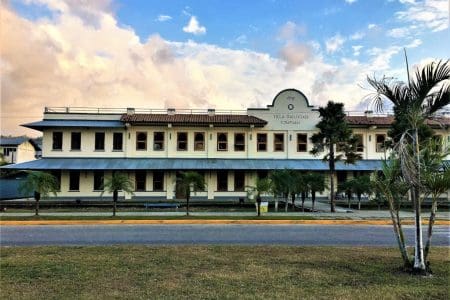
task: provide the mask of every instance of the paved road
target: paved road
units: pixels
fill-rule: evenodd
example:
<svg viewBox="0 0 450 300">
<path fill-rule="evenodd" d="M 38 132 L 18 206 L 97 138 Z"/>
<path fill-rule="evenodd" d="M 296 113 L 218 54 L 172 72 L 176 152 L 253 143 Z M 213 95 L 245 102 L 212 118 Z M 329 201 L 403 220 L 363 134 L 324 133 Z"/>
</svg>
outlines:
<svg viewBox="0 0 450 300">
<path fill-rule="evenodd" d="M 88 225 L 60 226 L 52 225 L 42 226 L 1 226 L 0 231 L 0 246 L 66 245 L 98 245 L 131 244 L 163 245 L 176 244 L 231 244 L 254 245 L 278 244 L 291 245 L 327 245 L 350 246 L 395 246 L 396 244 L 391 226 L 347 226 L 299 225 Z M 433 245 L 449 246 L 450 230 L 447 226 L 436 226 L 433 241 Z M 405 229 L 409 244 L 413 244 L 413 226 L 406 226 Z"/>
</svg>

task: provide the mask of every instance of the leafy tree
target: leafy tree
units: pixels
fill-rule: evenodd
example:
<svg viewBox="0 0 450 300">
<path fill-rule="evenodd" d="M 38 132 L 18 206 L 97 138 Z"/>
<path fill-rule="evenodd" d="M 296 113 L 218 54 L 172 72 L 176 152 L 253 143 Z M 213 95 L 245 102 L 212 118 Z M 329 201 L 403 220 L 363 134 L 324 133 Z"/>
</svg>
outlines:
<svg viewBox="0 0 450 300">
<path fill-rule="evenodd" d="M 357 139 L 352 135 L 352 131 L 348 125 L 345 119 L 344 105 L 341 103 L 336 103 L 329 101 L 326 107 L 319 108 L 319 113 L 322 120 L 315 126 L 320 130 L 311 137 L 313 145 L 312 154 L 319 155 L 326 150 L 327 150 L 322 160 L 328 161 L 329 169 L 330 191 L 330 198 L 331 212 L 335 212 L 335 190 L 334 185 L 335 169 L 335 165 L 337 161 L 345 159 L 345 163 L 353 163 L 362 157 L 356 151 Z"/>
<path fill-rule="evenodd" d="M 284 169 L 282 170 L 276 170 L 271 172 L 269 176 L 272 184 L 272 188 L 275 195 L 282 194 L 285 201 L 285 211 L 287 211 L 288 204 L 288 200 L 290 196 L 295 202 L 295 193 L 296 181 L 299 180 L 298 174 L 296 171 L 289 169 Z M 294 208 L 294 202 L 293 205 Z"/>
<path fill-rule="evenodd" d="M 349 208 L 351 208 L 351 201 L 353 197 L 352 194 L 353 193 L 352 188 L 352 182 L 349 180 L 346 181 L 340 184 L 339 189 L 339 190 L 344 192 L 347 197 L 348 207 Z"/>
<path fill-rule="evenodd" d="M 311 191 L 312 209 L 313 212 L 315 207 L 316 194 L 317 192 L 321 192 L 325 191 L 326 187 L 325 180 L 325 176 L 319 173 L 307 173 L 305 177 L 308 189 Z"/>
<path fill-rule="evenodd" d="M 450 60 L 440 60 L 429 63 L 422 67 L 416 68 L 413 78 L 410 77 L 407 58 L 406 57 L 407 72 L 408 78 L 407 82 L 393 81 L 386 78 L 379 80 L 372 78 L 368 78 L 368 83 L 375 88 L 374 103 L 378 110 L 382 111 L 385 99 L 393 104 L 394 109 L 396 132 L 393 137 L 397 142 L 393 148 L 397 153 L 401 162 L 402 174 L 411 189 L 411 197 L 415 213 L 415 252 L 412 272 L 419 274 L 426 274 L 427 272 L 424 256 L 421 218 L 422 188 L 422 174 L 420 156 L 420 149 L 425 146 L 420 137 L 431 134 L 423 134 L 423 130 L 427 125 L 426 120 L 436 117 L 436 113 L 450 103 L 450 85 L 448 81 L 450 77 Z"/>
<path fill-rule="evenodd" d="M 256 200 L 257 208 L 257 215 L 259 218 L 261 211 L 260 212 L 261 199 L 261 194 L 272 192 L 273 194 L 274 190 L 273 185 L 271 180 L 269 179 L 271 178 L 257 178 L 255 186 L 247 186 L 247 192 L 248 196 L 256 197 L 255 202 Z"/>
<path fill-rule="evenodd" d="M 306 174 L 303 174 L 298 172 L 296 175 L 294 186 L 294 194 L 300 194 L 301 198 L 302 208 L 302 212 L 304 212 L 304 204 L 309 191 L 308 183 Z M 294 201 L 293 204 L 294 206 Z"/>
<path fill-rule="evenodd" d="M 19 186 L 19 190 L 24 194 L 34 193 L 35 205 L 35 215 L 38 216 L 39 214 L 39 202 L 42 197 L 47 197 L 52 193 L 55 197 L 59 189 L 59 184 L 56 178 L 52 175 L 48 173 L 40 171 L 32 171 L 27 173 L 28 175 L 25 181 Z"/>
<path fill-rule="evenodd" d="M 108 178 L 105 178 L 101 194 L 102 196 L 106 192 L 113 193 L 113 216 L 117 216 L 116 215 L 118 196 L 119 191 L 133 195 L 134 188 L 133 183 L 126 174 L 118 172 L 113 172 L 112 176 Z"/>
<path fill-rule="evenodd" d="M 203 176 L 197 172 L 193 171 L 189 171 L 185 172 L 182 172 L 181 175 L 177 180 L 177 186 L 182 189 L 185 193 L 186 197 L 186 215 L 189 216 L 189 210 L 190 206 L 189 206 L 191 194 L 191 192 L 195 193 L 199 191 L 204 191 L 205 189 L 205 183 L 204 176 Z"/>
<path fill-rule="evenodd" d="M 372 186 L 370 180 L 370 176 L 366 175 L 362 176 L 359 176 L 351 179 L 347 181 L 347 188 L 349 188 L 356 194 L 358 201 L 358 210 L 360 210 L 361 206 L 361 199 L 363 194 L 370 194 L 372 189 L 371 188 Z"/>
</svg>

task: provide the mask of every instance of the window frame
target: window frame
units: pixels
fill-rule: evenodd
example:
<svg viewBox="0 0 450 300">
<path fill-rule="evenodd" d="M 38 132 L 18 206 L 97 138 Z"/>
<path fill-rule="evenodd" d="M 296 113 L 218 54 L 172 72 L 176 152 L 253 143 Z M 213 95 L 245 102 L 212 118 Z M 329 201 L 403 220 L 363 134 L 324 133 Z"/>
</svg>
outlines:
<svg viewBox="0 0 450 300">
<path fill-rule="evenodd" d="M 162 171 L 153 171 L 152 176 L 152 190 L 155 191 L 164 191 L 164 172 Z M 154 175 L 156 174 L 160 175 L 160 180 L 157 181 L 155 180 L 157 176 Z M 156 188 L 156 184 L 159 183 L 161 184 L 161 188 Z"/>
<path fill-rule="evenodd" d="M 355 138 L 357 138 L 356 144 L 355 147 L 356 152 L 361 153 L 365 152 L 364 151 L 365 146 L 364 145 L 364 136 L 365 135 L 357 133 L 359 134 L 353 134 Z"/>
<path fill-rule="evenodd" d="M 217 135 L 217 151 L 222 151 L 220 152 L 227 151 L 228 151 L 228 133 L 226 132 L 218 132 Z M 225 137 L 225 141 L 219 139 L 220 136 L 224 136 Z M 224 145 L 226 147 L 222 148 L 220 147 Z"/>
<path fill-rule="evenodd" d="M 308 152 L 308 134 L 306 133 L 297 133 L 297 152 L 301 153 L 305 153 Z M 305 138 L 305 140 L 301 142 L 300 141 L 300 136 L 304 136 Z M 304 146 L 305 148 L 304 150 L 300 150 L 300 146 Z"/>
<path fill-rule="evenodd" d="M 52 150 L 55 151 L 62 151 L 63 149 L 63 132 L 61 131 L 53 131 L 52 134 Z M 56 144 L 57 146 L 56 139 L 56 135 L 60 136 L 59 137 L 60 147 L 58 148 L 55 147 Z"/>
<path fill-rule="evenodd" d="M 147 150 L 147 146 L 148 138 L 147 132 L 143 131 L 137 131 L 136 134 L 136 151 L 145 151 Z M 142 134 L 145 136 L 145 139 L 140 140 L 138 136 Z M 143 148 L 139 148 L 142 146 L 143 143 Z"/>
<path fill-rule="evenodd" d="M 145 192 L 146 190 L 146 181 L 147 174 L 146 170 L 135 170 L 135 191 L 138 192 Z M 139 178 L 138 177 L 138 173 L 139 175 L 140 176 L 144 176 Z M 138 185 L 142 185 L 144 186 L 138 187 Z"/>
<path fill-rule="evenodd" d="M 266 149 L 268 148 L 267 145 L 268 144 L 267 133 L 258 133 L 256 134 L 257 152 L 265 152 L 269 151 Z M 263 136 L 265 137 L 265 141 L 264 142 L 260 142 L 260 138 L 259 140 L 260 135 L 262 138 Z M 264 145 L 265 149 L 261 150 L 260 147 L 262 145 Z"/>
<path fill-rule="evenodd" d="M 241 170 L 235 170 L 234 173 L 234 191 L 245 191 L 245 171 Z M 242 176 L 242 178 L 240 178 L 242 181 L 242 186 L 238 186 L 237 183 L 238 176 L 236 175 Z"/>
<path fill-rule="evenodd" d="M 94 171 L 93 172 L 93 191 L 103 191 L 104 181 L 104 171 L 100 170 L 96 170 Z M 100 181 L 100 186 L 96 185 L 99 183 L 98 180 Z M 97 178 L 98 175 L 100 175 L 100 178 Z"/>
<path fill-rule="evenodd" d="M 284 139 L 285 141 L 285 134 L 283 133 L 274 133 L 273 136 L 273 151 L 276 152 L 284 152 L 285 150 L 284 143 L 285 145 Z M 282 137 L 282 141 L 280 142 L 278 141 L 277 143 L 276 138 L 277 136 L 281 136 Z M 281 150 L 279 150 L 278 151 L 277 146 L 282 145 Z"/>
<path fill-rule="evenodd" d="M 165 147 L 165 132 L 163 131 L 157 131 L 153 132 L 153 150 L 156 151 L 164 151 Z M 162 136 L 162 140 L 156 138 L 158 134 L 161 134 Z M 158 150 L 156 146 L 156 145 L 160 145 L 160 147 Z"/>
<path fill-rule="evenodd" d="M 205 132 L 194 132 L 194 151 L 205 151 Z M 198 135 L 202 135 L 202 139 L 201 141 L 197 141 L 197 137 Z M 198 148 L 199 145 L 201 145 L 202 146 Z"/>
<path fill-rule="evenodd" d="M 123 151 L 123 133 L 121 132 L 113 132 L 113 145 L 112 150 L 115 151 Z M 117 141 L 117 136 L 120 136 L 120 149 L 115 147 L 118 140 Z"/>
<path fill-rule="evenodd" d="M 69 191 L 72 192 L 79 192 L 80 190 L 80 171 L 76 170 L 73 170 L 69 172 Z M 76 183 L 77 188 L 75 189 L 71 187 L 76 187 L 71 184 L 76 182 L 77 184 Z M 71 180 L 75 180 L 76 178 L 76 181 L 74 182 Z M 76 177 L 72 177 L 75 176 L 76 174 Z"/>
<path fill-rule="evenodd" d="M 245 145 L 246 147 L 245 138 L 245 133 L 241 132 L 237 132 L 239 133 L 234 133 L 234 151 L 237 152 L 245 152 Z M 238 135 L 242 135 L 242 144 L 237 144 L 237 138 L 236 138 Z M 243 146 L 243 148 L 241 149 L 237 149 L 237 146 Z"/>
<path fill-rule="evenodd" d="M 188 132 L 177 132 L 177 151 L 188 151 Z M 180 140 L 180 136 L 183 136 L 181 135 L 185 135 L 186 139 L 184 140 Z M 185 149 L 184 149 L 179 145 L 183 143 L 185 143 Z"/>
<path fill-rule="evenodd" d="M 94 150 L 97 151 L 105 151 L 105 136 L 106 136 L 105 132 L 95 132 L 94 135 Z M 98 139 L 98 135 L 102 135 L 101 144 Z M 98 146 L 98 141 L 102 147 L 96 147 Z"/>
<path fill-rule="evenodd" d="M 387 134 L 375 134 L 375 152 L 378 153 L 383 153 L 385 152 L 386 144 L 385 146 L 387 136 L 385 135 Z M 384 138 L 382 143 L 377 141 L 379 136 Z"/>
<path fill-rule="evenodd" d="M 71 151 L 81 151 L 81 143 L 82 135 L 80 131 L 73 131 L 75 132 L 71 132 Z M 79 147 L 78 148 L 74 148 L 74 143 L 76 147 L 77 146 Z M 76 146 L 76 142 L 78 142 L 78 145 L 77 144 Z"/>
<path fill-rule="evenodd" d="M 228 192 L 228 171 L 224 170 L 226 171 L 220 170 L 222 171 L 217 171 L 216 174 L 217 183 L 216 187 L 218 192 Z M 219 180 L 219 174 L 223 175 L 224 177 L 220 179 L 224 179 L 223 180 Z M 222 187 L 221 184 L 222 184 L 225 183 L 225 187 Z"/>
</svg>

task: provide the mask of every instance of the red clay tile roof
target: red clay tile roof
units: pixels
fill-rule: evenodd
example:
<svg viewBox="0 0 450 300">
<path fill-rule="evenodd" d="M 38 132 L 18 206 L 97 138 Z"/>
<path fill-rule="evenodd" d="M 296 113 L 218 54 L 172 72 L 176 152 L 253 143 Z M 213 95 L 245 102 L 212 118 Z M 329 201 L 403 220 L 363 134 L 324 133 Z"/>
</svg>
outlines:
<svg viewBox="0 0 450 300">
<path fill-rule="evenodd" d="M 215 115 L 201 114 L 176 114 L 172 115 L 164 114 L 125 114 L 121 116 L 121 121 L 133 124 L 151 124 L 156 125 L 163 124 L 184 125 L 190 125 L 194 124 L 199 125 L 210 125 L 208 124 L 227 126 L 248 126 L 253 125 L 256 127 L 262 127 L 268 123 L 266 121 L 253 116 L 243 115 L 219 114 Z"/>
<path fill-rule="evenodd" d="M 346 119 L 349 124 L 355 126 L 374 126 L 389 127 L 394 120 L 394 116 L 382 116 L 384 117 L 374 116 L 370 117 L 364 116 L 347 116 Z M 427 121 L 428 125 L 433 127 L 448 126 L 450 125 L 450 118 L 444 117 L 436 119 Z"/>
</svg>

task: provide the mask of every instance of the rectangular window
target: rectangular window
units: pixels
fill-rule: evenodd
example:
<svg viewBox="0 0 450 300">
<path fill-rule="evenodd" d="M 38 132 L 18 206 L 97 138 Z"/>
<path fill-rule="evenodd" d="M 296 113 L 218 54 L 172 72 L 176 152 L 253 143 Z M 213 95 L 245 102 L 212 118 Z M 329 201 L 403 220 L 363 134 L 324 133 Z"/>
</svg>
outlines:
<svg viewBox="0 0 450 300">
<path fill-rule="evenodd" d="M 234 190 L 237 191 L 244 191 L 245 187 L 245 172 L 243 171 L 235 171 L 234 174 Z"/>
<path fill-rule="evenodd" d="M 274 151 L 277 152 L 283 152 L 284 150 L 284 134 L 276 133 L 274 135 Z"/>
<path fill-rule="evenodd" d="M 258 133 L 257 136 L 257 151 L 261 152 L 266 151 L 267 151 L 267 134 L 265 133 Z"/>
<path fill-rule="evenodd" d="M 217 174 L 217 191 L 228 191 L 228 172 L 226 171 L 218 171 Z"/>
<path fill-rule="evenodd" d="M 217 150 L 220 151 L 227 151 L 227 133 L 217 133 Z"/>
<path fill-rule="evenodd" d="M 298 133 L 297 136 L 297 152 L 307 152 L 307 134 Z"/>
<path fill-rule="evenodd" d="M 186 132 L 178 132 L 177 135 L 177 150 L 180 151 L 187 151 L 188 149 L 188 136 Z"/>
<path fill-rule="evenodd" d="M 135 173 L 135 190 L 138 191 L 145 191 L 146 189 L 146 171 L 144 170 L 136 170 Z"/>
<path fill-rule="evenodd" d="M 154 132 L 154 139 L 153 150 L 156 151 L 163 151 L 164 149 L 164 144 L 165 136 L 164 132 Z"/>
<path fill-rule="evenodd" d="M 103 132 L 95 132 L 95 150 L 98 151 L 104 151 L 105 149 L 105 133 Z"/>
<path fill-rule="evenodd" d="M 99 191 L 103 190 L 104 180 L 104 172 L 102 171 L 94 171 L 94 178 L 93 187 L 94 191 Z"/>
<path fill-rule="evenodd" d="M 204 151 L 205 149 L 205 134 L 202 132 L 195 132 L 194 135 L 194 151 Z"/>
<path fill-rule="evenodd" d="M 245 134 L 243 133 L 235 133 L 234 138 L 234 151 L 245 151 Z"/>
<path fill-rule="evenodd" d="M 62 150 L 63 142 L 63 133 L 61 132 L 53 132 L 52 141 L 52 149 L 55 150 Z"/>
<path fill-rule="evenodd" d="M 113 135 L 113 151 L 122 151 L 123 149 L 123 134 L 120 132 L 114 132 Z"/>
<path fill-rule="evenodd" d="M 49 172 L 51 173 L 50 174 L 55 177 L 55 178 L 57 182 L 57 188 L 59 192 L 61 189 L 61 170 L 53 170 Z"/>
<path fill-rule="evenodd" d="M 163 191 L 164 189 L 164 173 L 161 171 L 156 171 L 154 172 L 153 173 L 153 191 Z"/>
<path fill-rule="evenodd" d="M 81 132 L 72 132 L 71 135 L 71 150 L 77 150 L 75 151 L 81 150 Z"/>
<path fill-rule="evenodd" d="M 435 149 L 434 150 L 438 152 L 442 151 L 443 137 L 440 135 L 435 135 L 431 138 L 433 139 Z"/>
<path fill-rule="evenodd" d="M 356 139 L 356 151 L 359 152 L 363 152 L 364 150 L 363 135 L 359 134 L 355 134 L 357 135 L 354 135 Z"/>
<path fill-rule="evenodd" d="M 80 176 L 80 172 L 78 171 L 70 171 L 69 176 L 69 190 L 72 191 L 79 191 Z"/>
<path fill-rule="evenodd" d="M 376 152 L 384 152 L 385 150 L 386 135 L 382 134 L 377 134 L 376 137 Z"/>
<path fill-rule="evenodd" d="M 136 150 L 146 150 L 147 148 L 147 133 L 145 132 L 136 132 Z"/>
</svg>

